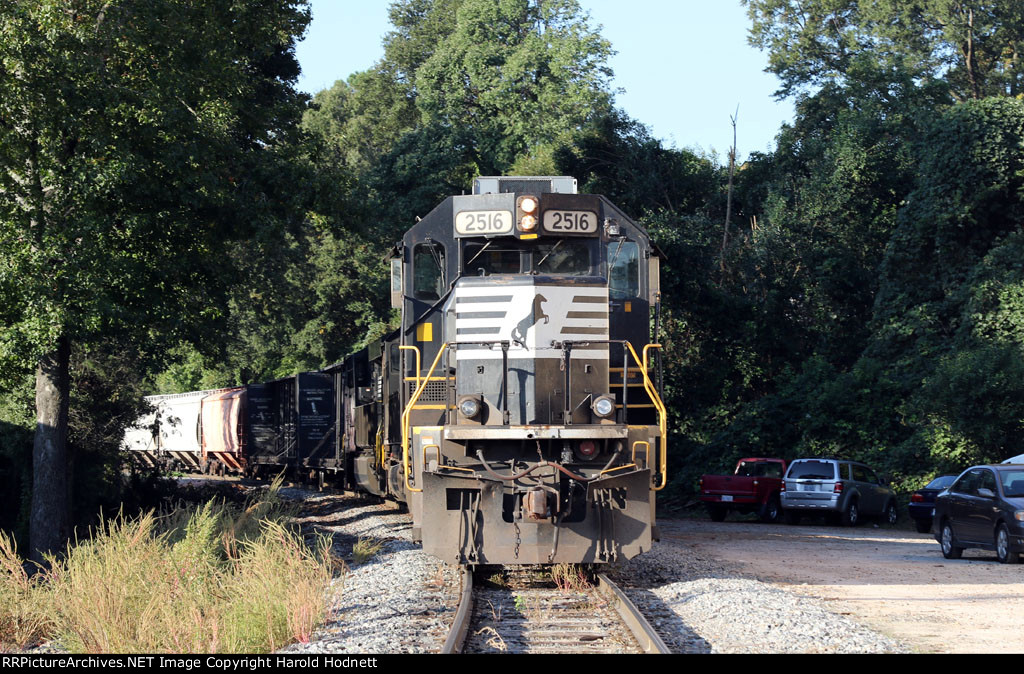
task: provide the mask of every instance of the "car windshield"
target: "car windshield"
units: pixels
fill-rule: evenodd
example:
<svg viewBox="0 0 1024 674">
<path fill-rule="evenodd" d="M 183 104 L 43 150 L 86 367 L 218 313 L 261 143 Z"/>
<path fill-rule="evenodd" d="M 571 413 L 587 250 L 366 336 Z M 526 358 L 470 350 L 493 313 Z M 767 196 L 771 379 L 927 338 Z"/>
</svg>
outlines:
<svg viewBox="0 0 1024 674">
<path fill-rule="evenodd" d="M 1000 478 L 1005 497 L 1009 498 L 1024 497 L 1024 470 L 1006 470 L 1000 471 Z"/>
<path fill-rule="evenodd" d="M 925 489 L 947 489 L 955 480 L 957 476 L 950 475 L 937 477 L 926 485 Z"/>
<path fill-rule="evenodd" d="M 834 464 L 826 461 L 803 461 L 792 464 L 787 477 L 795 479 L 810 478 L 833 479 L 835 475 L 834 470 Z"/>
</svg>

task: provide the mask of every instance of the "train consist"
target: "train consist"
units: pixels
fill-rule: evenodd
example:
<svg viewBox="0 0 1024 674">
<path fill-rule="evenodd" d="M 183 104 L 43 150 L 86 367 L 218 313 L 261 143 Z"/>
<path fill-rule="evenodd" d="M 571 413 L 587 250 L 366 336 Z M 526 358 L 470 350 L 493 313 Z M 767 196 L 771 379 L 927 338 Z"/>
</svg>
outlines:
<svg viewBox="0 0 1024 674">
<path fill-rule="evenodd" d="M 657 336 L 660 323 L 659 252 L 643 229 L 602 196 L 577 194 L 575 179 L 565 177 L 483 177 L 475 180 L 472 194 L 450 197 L 410 228 L 391 253 L 391 304 L 401 310 L 401 328 L 324 370 L 228 389 L 150 397 L 155 412 L 128 433 L 125 446 L 150 463 L 176 462 L 194 470 L 265 475 L 287 469 L 314 480 L 403 502 L 412 513 L 414 535 L 428 552 L 443 560 L 467 565 L 502 564 L 604 563 L 646 552 L 655 537 L 655 492 L 666 485 L 666 410 L 662 400 Z"/>
</svg>

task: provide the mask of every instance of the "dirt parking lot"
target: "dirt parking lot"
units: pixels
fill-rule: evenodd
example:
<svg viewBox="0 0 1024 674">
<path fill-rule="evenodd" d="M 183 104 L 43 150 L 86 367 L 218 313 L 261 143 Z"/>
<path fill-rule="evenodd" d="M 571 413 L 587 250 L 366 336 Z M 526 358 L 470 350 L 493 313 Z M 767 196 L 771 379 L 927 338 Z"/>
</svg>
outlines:
<svg viewBox="0 0 1024 674">
<path fill-rule="evenodd" d="M 1024 653 L 1024 565 L 999 565 L 993 552 L 967 549 L 962 560 L 945 560 L 936 541 L 930 535 L 866 524 L 852 529 L 815 524 L 793 526 L 731 521 L 679 520 L 659 520 L 663 537 L 691 545 L 704 554 L 734 565 L 738 572 L 829 603 L 830 609 L 894 638 L 921 653 Z"/>
</svg>

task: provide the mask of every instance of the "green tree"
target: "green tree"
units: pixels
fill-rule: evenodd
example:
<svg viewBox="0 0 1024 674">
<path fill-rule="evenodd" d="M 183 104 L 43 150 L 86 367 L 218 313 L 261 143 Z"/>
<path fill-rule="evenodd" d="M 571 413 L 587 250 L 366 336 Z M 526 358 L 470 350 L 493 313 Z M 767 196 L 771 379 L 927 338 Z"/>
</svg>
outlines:
<svg viewBox="0 0 1024 674">
<path fill-rule="evenodd" d="M 610 110 L 612 95 L 607 60 L 613 53 L 608 42 L 592 27 L 576 0 L 400 0 L 391 4 L 390 17 L 395 29 L 384 38 L 384 57 L 379 63 L 317 95 L 307 119 L 308 128 L 331 135 L 331 142 L 354 168 L 362 172 L 387 159 L 405 134 L 426 133 L 428 138 L 446 137 L 446 145 L 458 151 L 458 160 L 477 174 L 503 173 L 519 158 L 551 153 L 551 148 L 568 141 L 571 135 Z M 423 138 L 405 144 L 423 144 Z"/>
<path fill-rule="evenodd" d="M 710 209 L 717 205 L 721 176 L 712 161 L 691 151 L 668 148 L 650 134 L 650 130 L 621 111 L 615 110 L 602 115 L 591 122 L 575 136 L 572 143 L 561 145 L 553 155 L 559 172 L 576 177 L 580 182 L 581 191 L 605 196 L 622 209 L 638 217 L 645 212 L 665 211 L 680 214 L 710 213 Z"/>
<path fill-rule="evenodd" d="M 752 21 L 750 43 L 770 52 L 770 70 L 781 78 L 780 94 L 792 94 L 829 83 L 844 83 L 853 80 L 875 80 L 880 91 L 912 80 L 923 88 L 940 87 L 958 101 L 994 96 L 1015 96 L 1024 90 L 1024 73 L 1020 61 L 1024 45 L 1024 8 L 1020 3 L 990 0 L 743 0 Z"/>
<path fill-rule="evenodd" d="M 1024 203 L 1024 157 L 1019 140 L 1024 131 L 1024 102 L 1002 99 L 989 99 L 960 105 L 936 115 L 925 125 L 918 145 L 920 170 L 916 185 L 903 208 L 880 269 L 880 283 L 872 324 L 873 335 L 864 356 L 886 363 L 889 378 L 898 383 L 900 397 L 892 402 L 908 421 L 898 454 L 905 462 L 920 447 L 937 456 L 953 453 L 977 460 L 998 460 L 1019 452 L 1024 414 L 1019 391 L 1024 339 L 1017 327 L 1022 324 L 1020 251 Z"/>
<path fill-rule="evenodd" d="M 152 354 L 156 335 L 175 343 L 218 312 L 224 241 L 241 238 L 294 198 L 277 188 L 285 177 L 276 170 L 287 158 L 286 141 L 295 133 L 303 99 L 292 87 L 299 70 L 292 49 L 310 19 L 303 0 L 263 0 L 255 2 L 168 0 L 5 0 L 0 6 L 0 229 L 0 319 L 7 327 L 0 336 L 0 367 L 7 378 L 36 368 L 36 422 L 30 542 L 34 557 L 60 547 L 68 534 L 67 435 L 70 395 L 70 364 L 75 347 L 114 337 Z"/>
<path fill-rule="evenodd" d="M 565 139 L 610 108 L 609 81 L 612 73 L 605 63 L 612 54 L 610 44 L 590 28 L 576 0 L 463 0 L 457 11 L 454 29 L 416 71 L 417 105 L 426 120 L 436 120 L 446 127 L 462 129 L 471 138 L 470 157 L 483 174 L 500 173 L 522 155 Z"/>
</svg>

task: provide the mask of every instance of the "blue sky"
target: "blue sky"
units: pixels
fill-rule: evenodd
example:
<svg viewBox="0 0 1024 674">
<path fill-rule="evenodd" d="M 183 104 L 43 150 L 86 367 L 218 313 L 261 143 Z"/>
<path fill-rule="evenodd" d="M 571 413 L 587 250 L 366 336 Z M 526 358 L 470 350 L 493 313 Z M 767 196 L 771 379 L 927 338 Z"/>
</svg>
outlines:
<svg viewBox="0 0 1024 674">
<path fill-rule="evenodd" d="M 792 101 L 776 102 L 772 95 L 779 85 L 776 77 L 764 72 L 768 56 L 747 44 L 748 18 L 738 0 L 579 0 L 582 7 L 591 14 L 591 25 L 598 26 L 617 52 L 610 63 L 615 75 L 613 85 L 622 91 L 616 97 L 617 104 L 634 118 L 649 126 L 654 135 L 670 145 L 717 153 L 719 160 L 724 163 L 733 138 L 730 117 L 738 111 L 737 144 L 741 160 L 752 151 L 764 151 L 774 147 L 774 138 L 783 122 L 793 120 Z M 390 0 L 311 0 L 313 20 L 304 40 L 296 50 L 303 72 L 298 88 L 314 93 L 371 66 L 384 55 L 380 42 L 390 27 L 386 13 Z"/>
</svg>

